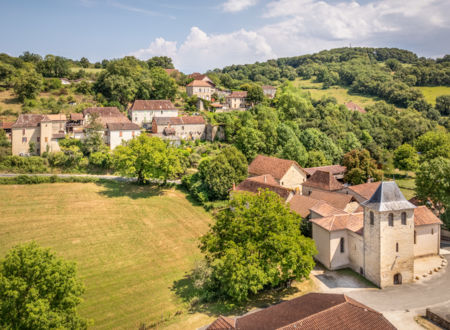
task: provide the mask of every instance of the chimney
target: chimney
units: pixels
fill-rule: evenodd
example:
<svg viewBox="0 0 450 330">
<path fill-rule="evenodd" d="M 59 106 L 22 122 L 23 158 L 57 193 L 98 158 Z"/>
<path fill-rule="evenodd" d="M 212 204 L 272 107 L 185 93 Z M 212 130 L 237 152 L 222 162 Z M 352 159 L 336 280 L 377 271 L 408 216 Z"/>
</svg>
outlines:
<svg viewBox="0 0 450 330">
<path fill-rule="evenodd" d="M 236 187 L 234 182 L 233 181 L 232 190 L 235 191 L 236 189 Z"/>
<path fill-rule="evenodd" d="M 264 183 L 267 183 L 267 179 L 265 174 L 264 177 Z"/>
</svg>

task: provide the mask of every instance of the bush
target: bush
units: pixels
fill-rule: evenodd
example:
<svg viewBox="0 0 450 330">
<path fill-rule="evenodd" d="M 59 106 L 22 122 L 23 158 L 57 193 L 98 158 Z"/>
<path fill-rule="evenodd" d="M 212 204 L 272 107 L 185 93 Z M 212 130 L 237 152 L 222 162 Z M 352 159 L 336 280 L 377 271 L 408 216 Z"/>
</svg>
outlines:
<svg viewBox="0 0 450 330">
<path fill-rule="evenodd" d="M 18 173 L 43 173 L 48 172 L 48 165 L 45 159 L 37 156 L 27 157 L 22 157 L 13 155 L 15 156 L 7 156 L 0 164 L 0 169 Z"/>
<path fill-rule="evenodd" d="M 101 182 L 108 181 L 92 177 L 80 177 L 76 176 L 64 177 L 60 177 L 55 175 L 49 176 L 24 175 L 20 175 L 15 177 L 0 177 L 0 184 L 6 185 L 21 184 L 31 184 L 54 183 L 82 183 L 97 182 Z"/>
</svg>

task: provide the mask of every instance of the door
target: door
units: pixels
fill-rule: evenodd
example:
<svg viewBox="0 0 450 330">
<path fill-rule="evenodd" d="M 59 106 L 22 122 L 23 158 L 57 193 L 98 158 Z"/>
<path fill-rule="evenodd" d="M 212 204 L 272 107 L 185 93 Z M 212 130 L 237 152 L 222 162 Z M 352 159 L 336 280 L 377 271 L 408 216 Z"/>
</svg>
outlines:
<svg viewBox="0 0 450 330">
<path fill-rule="evenodd" d="M 402 277 L 400 273 L 396 274 L 394 276 L 394 285 L 397 285 L 402 284 Z"/>
</svg>

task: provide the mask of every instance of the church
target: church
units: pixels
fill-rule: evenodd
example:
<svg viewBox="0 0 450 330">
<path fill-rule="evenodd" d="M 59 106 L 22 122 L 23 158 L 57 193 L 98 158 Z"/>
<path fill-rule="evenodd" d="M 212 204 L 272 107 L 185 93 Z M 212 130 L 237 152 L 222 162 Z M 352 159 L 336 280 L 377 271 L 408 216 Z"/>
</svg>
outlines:
<svg viewBox="0 0 450 330">
<path fill-rule="evenodd" d="M 391 285 L 414 282 L 414 258 L 425 256 L 438 255 L 440 247 L 440 231 L 441 221 L 425 206 L 416 206 L 406 200 L 396 183 L 392 182 L 381 182 L 376 190 L 369 199 L 361 202 L 361 207 L 356 212 L 337 214 L 324 217 L 311 219 L 312 227 L 312 236 L 316 244 L 318 252 L 315 258 L 327 268 L 331 270 L 349 267 L 362 275 L 381 288 Z"/>
</svg>

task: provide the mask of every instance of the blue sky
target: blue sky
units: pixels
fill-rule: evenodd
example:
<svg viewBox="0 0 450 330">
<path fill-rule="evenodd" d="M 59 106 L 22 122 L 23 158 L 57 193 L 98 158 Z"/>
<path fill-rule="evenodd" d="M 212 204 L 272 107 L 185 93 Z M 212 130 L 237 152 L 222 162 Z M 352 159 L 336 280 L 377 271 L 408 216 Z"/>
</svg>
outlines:
<svg viewBox="0 0 450 330">
<path fill-rule="evenodd" d="M 309 0 L 159 0 L 0 0 L 0 51 L 16 56 L 27 50 L 44 55 L 49 53 L 76 59 L 86 56 L 92 61 L 131 55 L 144 59 L 157 55 L 171 56 L 178 68 L 185 72 L 202 71 L 231 64 L 253 63 L 271 58 L 300 55 L 351 44 L 355 46 L 393 47 L 410 49 L 421 56 L 437 57 L 450 53 L 450 0 L 370 0 L 358 1 L 336 0 L 329 1 Z"/>
</svg>

